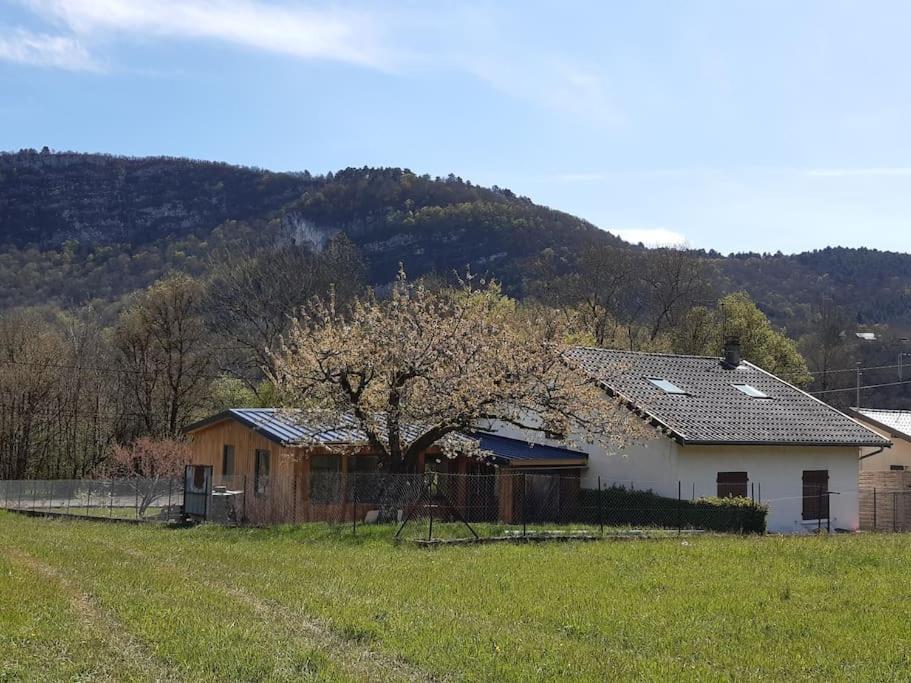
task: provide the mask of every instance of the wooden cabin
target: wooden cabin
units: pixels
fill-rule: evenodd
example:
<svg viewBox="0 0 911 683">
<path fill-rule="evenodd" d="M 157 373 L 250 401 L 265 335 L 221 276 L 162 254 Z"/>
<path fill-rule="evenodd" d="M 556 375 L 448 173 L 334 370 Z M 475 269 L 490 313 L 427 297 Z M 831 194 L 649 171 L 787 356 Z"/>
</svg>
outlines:
<svg viewBox="0 0 911 683">
<path fill-rule="evenodd" d="M 353 418 L 343 418 L 331 427 L 295 418 L 292 413 L 270 409 L 229 409 L 189 426 L 186 430 L 191 442 L 192 464 L 212 466 L 214 484 L 218 493 L 235 494 L 238 501 L 237 520 L 256 524 L 362 520 L 376 507 L 373 497 L 380 477 L 378 454 L 363 444 L 365 439 Z M 588 461 L 585 453 L 549 446 L 531 445 L 521 440 L 480 432 L 469 437 L 480 441 L 485 457 L 460 455 L 451 459 L 435 446 L 419 456 L 418 473 L 435 473 L 439 495 L 469 521 L 496 521 L 511 523 L 525 516 L 532 517 L 538 508 L 528 496 L 555 495 L 564 500 L 577 499 L 580 473 Z M 512 476 L 519 473 L 560 474 L 559 478 Z"/>
</svg>

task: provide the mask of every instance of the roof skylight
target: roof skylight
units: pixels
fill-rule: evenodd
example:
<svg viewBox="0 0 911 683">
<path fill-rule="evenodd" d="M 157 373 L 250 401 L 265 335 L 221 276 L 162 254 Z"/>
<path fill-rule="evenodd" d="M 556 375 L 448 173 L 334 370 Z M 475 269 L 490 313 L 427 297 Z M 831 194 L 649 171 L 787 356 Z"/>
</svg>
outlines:
<svg viewBox="0 0 911 683">
<path fill-rule="evenodd" d="M 736 383 L 732 385 L 740 391 L 750 397 L 756 399 L 769 399 L 770 396 L 749 384 Z"/>
<path fill-rule="evenodd" d="M 688 395 L 688 392 L 680 388 L 668 380 L 656 377 L 648 377 L 647 380 L 667 394 L 676 395 Z"/>
</svg>

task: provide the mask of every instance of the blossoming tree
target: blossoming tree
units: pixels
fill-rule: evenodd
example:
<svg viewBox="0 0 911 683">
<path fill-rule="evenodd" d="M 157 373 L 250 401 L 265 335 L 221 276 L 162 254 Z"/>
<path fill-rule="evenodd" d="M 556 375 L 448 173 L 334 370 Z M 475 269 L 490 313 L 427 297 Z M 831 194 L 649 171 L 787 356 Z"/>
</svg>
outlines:
<svg viewBox="0 0 911 683">
<path fill-rule="evenodd" d="M 274 379 L 287 407 L 323 415 L 328 420 L 352 415 L 366 436 L 366 443 L 379 454 L 384 467 L 395 472 L 414 471 L 421 453 L 435 444 L 447 454 L 483 455 L 473 440 L 454 437 L 486 421 L 497 421 L 530 430 L 565 433 L 570 441 L 599 441 L 606 445 L 621 446 L 642 433 L 641 422 L 574 367 L 565 356 L 567 332 L 554 319 L 531 325 L 516 315 L 515 303 L 502 296 L 495 282 L 473 286 L 471 276 L 458 290 L 434 291 L 409 281 L 402 271 L 386 300 L 371 294 L 355 300 L 349 310 L 339 311 L 332 300 L 315 300 L 298 316 L 276 354 Z"/>
</svg>

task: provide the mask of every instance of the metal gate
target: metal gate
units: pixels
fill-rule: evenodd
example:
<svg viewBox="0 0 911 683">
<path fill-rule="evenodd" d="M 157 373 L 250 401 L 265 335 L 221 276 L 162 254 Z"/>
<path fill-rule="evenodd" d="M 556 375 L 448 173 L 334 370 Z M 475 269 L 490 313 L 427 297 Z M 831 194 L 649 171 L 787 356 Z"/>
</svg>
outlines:
<svg viewBox="0 0 911 683">
<path fill-rule="evenodd" d="M 187 465 L 185 471 L 184 498 L 184 506 L 183 511 L 185 515 L 203 519 L 207 519 L 208 515 L 209 501 L 212 490 L 212 479 L 213 467 L 206 465 Z"/>
</svg>

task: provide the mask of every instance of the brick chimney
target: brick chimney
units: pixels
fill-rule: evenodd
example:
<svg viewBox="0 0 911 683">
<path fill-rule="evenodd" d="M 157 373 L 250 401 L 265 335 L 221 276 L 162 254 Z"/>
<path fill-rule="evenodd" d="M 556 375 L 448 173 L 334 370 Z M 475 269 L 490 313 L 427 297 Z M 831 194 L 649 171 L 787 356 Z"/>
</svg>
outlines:
<svg viewBox="0 0 911 683">
<path fill-rule="evenodd" d="M 735 369 L 741 364 L 742 358 L 740 342 L 738 337 L 730 337 L 725 341 L 724 348 L 724 353 L 722 362 L 722 366 L 728 369 Z"/>
</svg>

